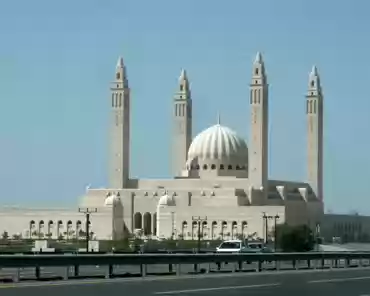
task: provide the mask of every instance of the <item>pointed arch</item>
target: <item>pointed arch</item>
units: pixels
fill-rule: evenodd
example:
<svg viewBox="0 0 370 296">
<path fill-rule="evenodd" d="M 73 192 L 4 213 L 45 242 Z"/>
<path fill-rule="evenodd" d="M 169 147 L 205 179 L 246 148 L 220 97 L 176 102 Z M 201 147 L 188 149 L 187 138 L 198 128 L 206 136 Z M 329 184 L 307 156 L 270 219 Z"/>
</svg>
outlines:
<svg viewBox="0 0 370 296">
<path fill-rule="evenodd" d="M 135 231 L 137 229 L 142 229 L 142 214 L 140 212 L 136 212 L 134 215 L 134 227 Z"/>
<path fill-rule="evenodd" d="M 48 223 L 47 232 L 48 236 L 51 236 L 53 231 L 54 222 L 51 220 L 49 220 Z"/>
<path fill-rule="evenodd" d="M 211 239 L 213 239 L 217 237 L 217 222 L 215 221 L 212 222 L 211 231 Z"/>
<path fill-rule="evenodd" d="M 144 235 L 148 235 L 152 234 L 152 218 L 151 213 L 147 212 L 143 214 L 143 220 L 144 228 L 143 226 Z"/>
<path fill-rule="evenodd" d="M 181 233 L 184 240 L 187 236 L 187 231 L 188 225 L 187 221 L 183 221 L 182 224 Z"/>
<path fill-rule="evenodd" d="M 233 221 L 231 225 L 231 235 L 232 239 L 236 238 L 237 234 L 238 234 L 237 231 L 238 230 L 237 227 L 237 222 L 235 221 Z"/>
<path fill-rule="evenodd" d="M 197 221 L 193 221 L 192 224 L 192 239 L 195 239 L 197 237 L 198 231 L 198 223 Z"/>
</svg>

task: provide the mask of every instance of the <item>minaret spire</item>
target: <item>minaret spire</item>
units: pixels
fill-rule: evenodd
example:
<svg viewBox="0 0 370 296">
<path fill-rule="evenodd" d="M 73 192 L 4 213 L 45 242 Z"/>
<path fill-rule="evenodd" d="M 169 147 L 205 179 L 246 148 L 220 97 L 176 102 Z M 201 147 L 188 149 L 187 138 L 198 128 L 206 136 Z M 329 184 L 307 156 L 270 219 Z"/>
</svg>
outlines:
<svg viewBox="0 0 370 296">
<path fill-rule="evenodd" d="M 173 168 L 172 169 L 174 176 L 181 176 L 185 169 L 187 158 L 187 153 L 191 143 L 192 139 L 192 104 L 190 86 L 186 70 L 182 68 L 181 72 L 178 83 L 179 83 L 178 90 L 174 97 L 173 122 L 173 131 L 172 164 Z"/>
<path fill-rule="evenodd" d="M 257 52 L 256 57 L 254 63 L 263 63 L 262 55 L 261 52 Z"/>
<path fill-rule="evenodd" d="M 124 68 L 124 62 L 122 57 L 120 56 L 118 59 L 116 67 L 117 69 L 120 68 Z"/>
<path fill-rule="evenodd" d="M 110 188 L 118 189 L 125 188 L 129 179 L 130 153 L 130 90 L 128 86 L 128 82 L 126 70 L 122 57 L 119 57 L 116 65 L 115 78 L 111 84 L 111 106 L 112 110 L 111 117 L 110 132 L 111 136 L 110 141 L 109 166 L 109 183 Z"/>
<path fill-rule="evenodd" d="M 251 199 L 253 204 L 264 204 L 266 201 L 268 188 L 267 184 L 268 180 L 268 129 L 269 125 L 268 114 L 268 93 L 267 74 L 266 76 L 264 61 L 261 53 L 258 52 L 253 63 L 252 71 L 252 75 L 250 87 L 250 94 L 251 122 L 250 142 L 249 173 L 250 184 L 254 189 Z"/>
<path fill-rule="evenodd" d="M 308 180 L 315 195 L 319 200 L 323 200 L 323 96 L 319 73 L 317 67 L 313 66 L 309 74 L 308 85 L 308 89 L 306 97 L 306 109 L 308 129 L 307 140 L 308 157 L 307 162 L 308 176 Z"/>
</svg>

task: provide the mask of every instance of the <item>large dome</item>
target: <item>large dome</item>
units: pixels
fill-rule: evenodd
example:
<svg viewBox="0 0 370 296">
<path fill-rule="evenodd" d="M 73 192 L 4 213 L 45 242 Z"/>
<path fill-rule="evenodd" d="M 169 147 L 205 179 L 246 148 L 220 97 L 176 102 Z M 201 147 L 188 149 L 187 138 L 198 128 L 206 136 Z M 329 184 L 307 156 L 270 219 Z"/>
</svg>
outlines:
<svg viewBox="0 0 370 296">
<path fill-rule="evenodd" d="M 188 151 L 188 163 L 190 163 L 194 160 L 202 161 L 207 160 L 216 160 L 226 164 L 229 162 L 244 165 L 248 163 L 248 148 L 246 142 L 236 134 L 236 132 L 227 127 L 217 124 L 210 127 L 199 134 L 195 137 Z"/>
</svg>

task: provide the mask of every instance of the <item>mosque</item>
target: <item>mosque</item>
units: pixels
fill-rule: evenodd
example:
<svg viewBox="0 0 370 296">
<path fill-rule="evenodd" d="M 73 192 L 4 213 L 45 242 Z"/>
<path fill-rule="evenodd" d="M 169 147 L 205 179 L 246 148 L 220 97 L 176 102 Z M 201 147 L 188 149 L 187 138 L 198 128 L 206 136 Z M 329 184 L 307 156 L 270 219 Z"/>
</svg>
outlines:
<svg viewBox="0 0 370 296">
<path fill-rule="evenodd" d="M 248 143 L 234 131 L 219 122 L 193 137 L 193 111 L 190 82 L 185 69 L 181 73 L 173 100 L 172 117 L 173 132 L 172 137 L 172 152 L 173 177 L 169 179 L 130 179 L 131 102 L 129 82 L 123 59 L 119 58 L 115 71 L 115 76 L 110 88 L 109 163 L 109 188 L 89 188 L 74 209 L 29 209 L 10 207 L 0 209 L 0 225 L 10 234 L 25 237 L 76 238 L 84 236 L 85 218 L 77 209 L 91 210 L 90 230 L 92 236 L 98 239 L 121 239 L 131 234 L 161 239 L 173 238 L 196 239 L 200 233 L 204 239 L 229 239 L 242 235 L 246 237 L 263 238 L 269 235 L 275 222 L 293 225 L 306 224 L 314 229 L 320 224 L 324 216 L 323 195 L 323 95 L 320 78 L 315 65 L 308 76 L 307 93 L 305 100 L 307 128 L 307 181 L 297 182 L 269 179 L 268 168 L 268 149 L 269 103 L 268 80 L 262 55 L 257 53 L 251 71 L 249 102 L 251 112 L 250 130 Z"/>
</svg>

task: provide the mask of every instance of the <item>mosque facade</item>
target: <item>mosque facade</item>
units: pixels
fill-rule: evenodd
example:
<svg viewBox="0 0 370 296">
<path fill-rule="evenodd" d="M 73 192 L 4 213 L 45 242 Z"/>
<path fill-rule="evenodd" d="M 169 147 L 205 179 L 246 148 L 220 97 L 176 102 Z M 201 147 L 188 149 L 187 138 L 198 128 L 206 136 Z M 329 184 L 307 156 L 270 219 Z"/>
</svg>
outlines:
<svg viewBox="0 0 370 296">
<path fill-rule="evenodd" d="M 315 229 L 321 222 L 324 214 L 323 197 L 323 95 L 320 78 L 316 66 L 309 72 L 306 98 L 301 102 L 306 104 L 307 137 L 307 180 L 300 182 L 269 179 L 268 166 L 269 89 L 267 75 L 262 55 L 258 52 L 252 66 L 249 99 L 251 117 L 248 143 L 234 131 L 218 122 L 193 137 L 193 109 L 190 82 L 185 69 L 181 72 L 176 93 L 173 100 L 172 117 L 173 130 L 171 163 L 173 167 L 172 179 L 134 179 L 130 177 L 131 99 L 127 72 L 122 57 L 118 61 L 115 71 L 115 78 L 111 84 L 109 101 L 110 115 L 109 131 L 110 135 L 109 152 L 109 184 L 107 188 L 88 188 L 76 207 L 72 209 L 29 209 L 10 207 L 0 209 L 1 227 L 10 234 L 25 237 L 76 238 L 84 236 L 85 218 L 77 209 L 91 210 L 90 235 L 98 239 L 121 239 L 132 234 L 161 239 L 173 238 L 196 239 L 201 234 L 203 239 L 229 239 L 238 237 L 263 238 L 271 235 L 275 222 L 293 225 L 306 224 Z"/>
</svg>

